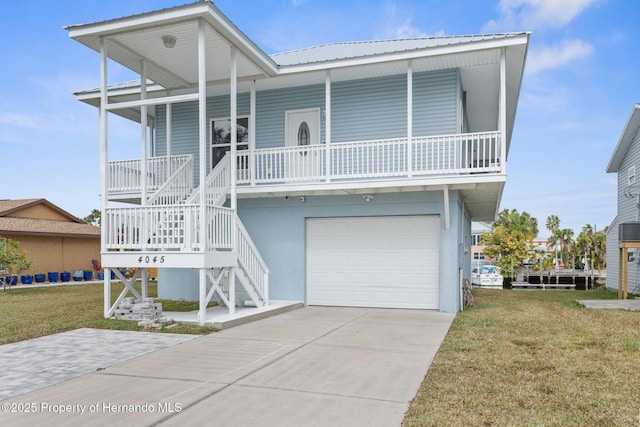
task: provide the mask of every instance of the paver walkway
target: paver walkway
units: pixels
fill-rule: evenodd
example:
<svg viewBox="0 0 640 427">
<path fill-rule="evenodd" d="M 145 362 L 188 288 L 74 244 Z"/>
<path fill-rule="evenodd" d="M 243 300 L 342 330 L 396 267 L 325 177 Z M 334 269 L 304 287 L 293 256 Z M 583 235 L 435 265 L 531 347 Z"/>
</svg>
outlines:
<svg viewBox="0 0 640 427">
<path fill-rule="evenodd" d="M 71 379 L 146 354 L 196 338 L 196 335 L 148 333 L 81 328 L 76 330 L 9 344 L 0 345 L 0 401 Z"/>
</svg>

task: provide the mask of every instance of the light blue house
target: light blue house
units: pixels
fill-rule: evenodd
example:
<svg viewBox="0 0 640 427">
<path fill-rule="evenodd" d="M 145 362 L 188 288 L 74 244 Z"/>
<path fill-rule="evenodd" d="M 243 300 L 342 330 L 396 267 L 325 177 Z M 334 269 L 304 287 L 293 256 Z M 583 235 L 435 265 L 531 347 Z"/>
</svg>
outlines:
<svg viewBox="0 0 640 427">
<path fill-rule="evenodd" d="M 102 83 L 100 89 L 78 92 L 76 98 L 99 108 L 101 183 L 103 198 L 102 266 L 110 269 L 135 267 L 144 279 L 146 268 L 159 268 L 159 291 L 163 297 L 198 299 L 201 305 L 199 321 L 206 321 L 205 304 L 213 297 L 233 311 L 244 301 L 262 308 L 275 300 L 301 301 L 310 305 L 399 307 L 457 312 L 461 307 L 461 285 L 470 275 L 471 221 L 494 221 L 506 180 L 506 164 L 530 34 L 520 33 L 336 43 L 268 56 L 208 0 L 119 19 L 67 27 L 71 38 L 100 53 Z M 140 123 L 140 159 L 116 160 L 109 157 L 108 118 L 113 113 Z M 140 74 L 140 81 L 111 85 L 106 77 L 109 59 Z M 110 315 L 115 307 L 105 300 L 105 315 Z"/>
<path fill-rule="evenodd" d="M 607 173 L 617 173 L 617 215 L 607 231 L 607 268 L 606 287 L 612 290 L 618 290 L 622 283 L 620 275 L 620 257 L 619 244 L 625 242 L 629 245 L 640 241 L 640 175 L 640 123 L 640 104 L 634 104 L 629 117 L 607 167 Z M 632 247 L 627 249 L 628 253 L 628 260 L 622 267 L 626 270 L 628 292 L 640 295 L 640 249 Z M 622 230 L 625 236 L 621 235 Z"/>
</svg>

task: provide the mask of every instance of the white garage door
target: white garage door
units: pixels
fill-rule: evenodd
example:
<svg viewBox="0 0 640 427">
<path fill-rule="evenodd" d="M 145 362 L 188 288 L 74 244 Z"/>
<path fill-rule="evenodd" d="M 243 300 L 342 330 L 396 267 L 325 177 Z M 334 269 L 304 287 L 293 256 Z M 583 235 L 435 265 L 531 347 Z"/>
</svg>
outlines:
<svg viewBox="0 0 640 427">
<path fill-rule="evenodd" d="M 383 217 L 315 218 L 307 220 L 307 249 L 306 253 L 307 275 L 307 304 L 314 305 L 439 309 L 439 248 L 440 220 L 438 216 L 387 216 Z"/>
</svg>

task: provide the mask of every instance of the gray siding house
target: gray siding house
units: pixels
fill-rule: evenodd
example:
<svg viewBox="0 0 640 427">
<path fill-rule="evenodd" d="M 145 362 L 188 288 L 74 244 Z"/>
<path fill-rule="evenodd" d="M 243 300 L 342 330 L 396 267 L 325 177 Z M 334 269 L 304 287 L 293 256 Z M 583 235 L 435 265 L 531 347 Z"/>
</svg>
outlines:
<svg viewBox="0 0 640 427">
<path fill-rule="evenodd" d="M 75 93 L 79 100 L 99 108 L 101 183 L 103 197 L 102 264 L 106 269 L 136 268 L 144 282 L 148 268 L 158 268 L 159 291 L 163 297 L 200 300 L 199 322 L 206 322 L 206 303 L 213 297 L 235 314 L 235 307 L 244 303 L 267 308 L 274 300 L 299 301 L 312 305 L 399 307 L 457 312 L 461 307 L 461 284 L 470 277 L 471 221 L 494 221 L 507 176 L 506 165 L 530 34 L 517 33 L 335 43 L 268 56 L 208 0 L 182 6 L 101 22 L 66 27 L 71 38 L 100 53 L 101 88 Z M 109 157 L 108 119 L 113 113 L 141 124 L 139 159 L 116 160 Z M 106 72 L 111 60 L 140 74 L 139 81 L 109 84 Z M 105 317 L 116 307 L 105 300 Z M 135 291 L 128 281 L 124 293 Z M 108 278 L 105 295 L 111 291 Z"/>
<path fill-rule="evenodd" d="M 617 215 L 607 232 L 607 272 L 606 287 L 612 290 L 618 290 L 620 258 L 618 246 L 620 241 L 619 234 L 619 225 L 632 223 L 640 221 L 640 176 L 636 175 L 640 173 L 640 104 L 635 104 L 607 167 L 607 173 L 617 173 Z M 630 262 L 627 262 L 628 272 L 628 291 L 640 295 L 640 249 L 629 249 Z"/>
</svg>

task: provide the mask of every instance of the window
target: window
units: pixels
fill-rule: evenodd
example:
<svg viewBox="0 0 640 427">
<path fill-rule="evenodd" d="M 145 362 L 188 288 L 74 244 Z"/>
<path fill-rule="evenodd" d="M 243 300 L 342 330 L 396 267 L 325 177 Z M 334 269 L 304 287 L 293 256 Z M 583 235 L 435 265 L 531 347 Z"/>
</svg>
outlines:
<svg viewBox="0 0 640 427">
<path fill-rule="evenodd" d="M 629 186 L 635 183 L 635 165 L 629 168 L 627 174 L 627 185 Z"/>
<path fill-rule="evenodd" d="M 476 260 L 485 260 L 485 256 L 484 252 L 474 252 L 473 255 L 473 259 Z"/>
<path fill-rule="evenodd" d="M 231 148 L 231 122 L 229 118 L 211 119 L 211 168 L 215 167 L 217 164 Z M 248 150 L 249 136 L 250 131 L 248 125 L 249 117 L 238 117 L 237 122 L 237 151 Z M 239 157 L 237 166 L 239 170 L 248 169 L 248 157 Z"/>
<path fill-rule="evenodd" d="M 475 246 L 484 246 L 481 244 L 482 234 L 473 234 L 472 237 L 472 245 Z"/>
</svg>

